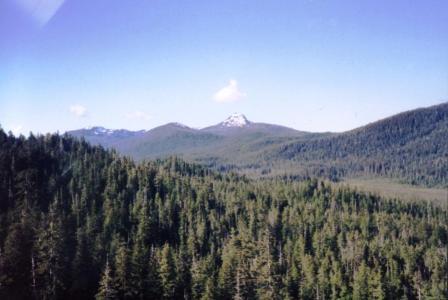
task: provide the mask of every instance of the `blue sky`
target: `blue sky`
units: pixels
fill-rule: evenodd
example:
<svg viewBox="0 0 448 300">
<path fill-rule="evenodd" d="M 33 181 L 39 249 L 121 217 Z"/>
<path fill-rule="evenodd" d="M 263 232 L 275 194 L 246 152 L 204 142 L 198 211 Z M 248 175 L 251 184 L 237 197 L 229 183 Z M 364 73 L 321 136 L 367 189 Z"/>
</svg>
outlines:
<svg viewBox="0 0 448 300">
<path fill-rule="evenodd" d="M 0 3 L 0 124 L 4 129 L 25 133 L 30 131 L 44 133 L 100 125 L 110 128 L 148 129 L 174 120 L 195 127 L 201 127 L 219 122 L 234 112 L 245 113 L 249 120 L 280 124 L 307 131 L 341 131 L 353 128 L 405 110 L 436 104 L 448 100 L 448 2 L 444 0 L 411 1 L 397 0 L 352 1 L 320 0 L 271 1 L 253 0 L 230 1 L 102 0 L 5 0 Z"/>
</svg>

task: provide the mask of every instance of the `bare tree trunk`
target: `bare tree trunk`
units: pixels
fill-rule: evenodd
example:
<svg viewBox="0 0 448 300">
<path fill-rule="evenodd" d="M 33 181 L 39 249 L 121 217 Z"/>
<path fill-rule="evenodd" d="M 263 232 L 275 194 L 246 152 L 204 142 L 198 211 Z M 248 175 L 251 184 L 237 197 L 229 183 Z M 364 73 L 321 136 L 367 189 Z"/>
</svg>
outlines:
<svg viewBox="0 0 448 300">
<path fill-rule="evenodd" d="M 31 258 L 31 262 L 32 270 L 31 268 L 32 282 L 32 292 L 35 299 L 37 299 L 36 287 L 36 283 L 35 268 L 36 268 L 35 263 L 34 255 L 32 254 Z"/>
</svg>

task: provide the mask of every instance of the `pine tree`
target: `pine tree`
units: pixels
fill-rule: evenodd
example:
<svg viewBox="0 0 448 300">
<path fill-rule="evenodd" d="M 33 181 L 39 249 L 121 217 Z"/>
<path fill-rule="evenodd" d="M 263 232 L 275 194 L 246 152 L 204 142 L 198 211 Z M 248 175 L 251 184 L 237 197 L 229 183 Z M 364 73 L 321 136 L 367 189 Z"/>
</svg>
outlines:
<svg viewBox="0 0 448 300">
<path fill-rule="evenodd" d="M 305 254 L 302 260 L 302 272 L 300 288 L 300 296 L 304 299 L 314 299 L 316 296 L 316 290 L 315 292 L 316 284 L 316 275 L 314 263 L 312 258 L 309 254 Z"/>
<path fill-rule="evenodd" d="M 127 246 L 125 242 L 121 241 L 116 252 L 114 265 L 115 267 L 115 284 L 118 295 L 120 299 L 132 299 L 132 294 L 131 289 L 132 289 L 130 277 L 131 277 L 132 266 L 130 257 L 129 252 Z"/>
<path fill-rule="evenodd" d="M 386 299 L 386 294 L 385 296 L 384 288 L 383 277 L 380 271 L 381 270 L 371 270 L 368 282 L 369 286 L 370 299 L 381 300 Z"/>
<path fill-rule="evenodd" d="M 206 280 L 207 280 L 206 267 L 204 261 L 205 260 L 200 260 L 194 259 L 192 263 L 191 270 L 191 285 L 192 299 L 200 299 L 205 290 Z"/>
<path fill-rule="evenodd" d="M 269 229 L 267 227 L 262 238 L 258 243 L 257 249 L 259 253 L 256 259 L 256 265 L 257 279 L 256 277 L 257 285 L 257 294 L 259 299 L 278 299 L 280 295 L 278 270 L 278 266 L 274 256 L 274 251 L 273 238 Z"/>
<path fill-rule="evenodd" d="M 150 256 L 148 268 L 147 283 L 147 294 L 150 299 L 160 299 L 162 294 L 161 287 L 160 271 L 159 260 L 158 262 L 159 257 L 157 255 L 156 251 L 153 247 L 150 252 Z"/>
<path fill-rule="evenodd" d="M 60 217 L 61 209 L 59 200 L 56 197 L 54 201 L 50 206 L 48 216 L 42 215 L 41 220 L 41 224 L 38 230 L 34 250 L 36 254 L 35 264 L 36 266 L 36 275 L 41 297 L 47 299 L 59 298 L 65 289 L 66 273 L 68 269 L 67 261 L 65 255 L 66 250 L 65 246 L 64 229 L 64 225 Z"/>
<path fill-rule="evenodd" d="M 200 299 L 201 300 L 213 300 L 217 299 L 217 292 L 216 287 L 215 276 L 212 275 L 207 278 L 205 286 L 205 290 Z"/>
<path fill-rule="evenodd" d="M 108 300 L 119 299 L 117 295 L 117 292 L 114 285 L 115 281 L 108 261 L 107 260 L 104 271 L 101 278 L 98 291 L 95 297 L 98 300 Z"/>
<path fill-rule="evenodd" d="M 175 294 L 176 282 L 176 274 L 175 263 L 173 253 L 171 248 L 169 244 L 165 244 L 161 252 L 160 263 L 160 274 L 162 293 L 162 299 L 173 299 Z"/>
<path fill-rule="evenodd" d="M 299 283 L 300 273 L 294 261 L 291 262 L 291 267 L 287 270 L 286 279 L 286 285 L 288 297 L 292 299 L 298 299 L 299 295 Z"/>
<path fill-rule="evenodd" d="M 317 276 L 317 285 L 318 291 L 317 293 L 319 298 L 326 299 L 330 298 L 331 294 L 330 273 L 331 264 L 330 261 L 328 254 L 324 259 L 321 260 Z"/>
<path fill-rule="evenodd" d="M 35 220 L 28 211 L 28 208 L 23 208 L 20 212 L 19 222 L 13 223 L 9 228 L 7 236 L 4 245 L 4 251 L 2 255 L 2 268 L 4 272 L 0 276 L 0 284 L 8 297 L 20 299 L 32 294 L 31 288 L 32 284 L 32 247 L 34 231 L 32 228 L 32 224 Z"/>
<path fill-rule="evenodd" d="M 250 299 L 254 298 L 256 293 L 255 270 L 254 263 L 256 255 L 256 246 L 250 234 L 246 225 L 241 221 L 239 225 L 240 231 L 240 245 L 237 249 L 237 257 L 238 257 L 236 269 L 236 275 L 235 298 Z"/>
<path fill-rule="evenodd" d="M 236 278 L 238 259 L 237 246 L 240 242 L 233 234 L 232 237 L 227 243 L 224 247 L 222 255 L 222 264 L 219 273 L 219 277 L 218 282 L 220 297 L 222 299 L 232 299 L 235 293 L 236 287 Z"/>
<path fill-rule="evenodd" d="M 139 215 L 137 230 L 134 239 L 134 243 L 132 251 L 132 280 L 131 285 L 133 288 L 133 293 L 135 298 L 139 298 L 141 299 L 145 297 L 145 293 L 147 289 L 148 265 L 149 260 L 150 234 L 150 224 L 148 210 L 148 206 L 147 201 L 144 201 L 140 210 Z"/>
<path fill-rule="evenodd" d="M 72 265 L 72 275 L 73 279 L 72 285 L 69 292 L 77 298 L 83 298 L 93 294 L 92 293 L 95 289 L 97 282 L 97 276 L 92 267 L 94 264 L 92 255 L 90 250 L 91 248 L 89 240 L 85 232 L 84 228 L 79 228 L 76 233 L 76 249 L 75 254 Z"/>
<path fill-rule="evenodd" d="M 191 288 L 192 284 L 191 273 L 191 259 L 188 252 L 187 245 L 184 243 L 182 243 L 179 248 L 178 256 L 176 261 L 177 263 L 176 268 L 177 272 L 177 276 L 176 283 L 177 281 L 176 292 L 176 297 L 179 298 L 181 297 L 186 299 L 191 297 Z"/>
<path fill-rule="evenodd" d="M 132 274 L 130 278 L 130 285 L 132 289 L 133 298 L 139 299 L 143 299 L 144 297 L 147 286 L 146 287 L 147 279 L 147 270 L 148 270 L 147 266 L 149 259 L 149 255 L 147 247 L 141 242 L 136 242 L 133 246 L 131 261 L 132 263 L 132 269 L 131 267 Z"/>
<path fill-rule="evenodd" d="M 354 276 L 353 283 L 353 300 L 367 300 L 369 299 L 368 278 L 369 271 L 365 263 L 366 262 L 362 262 L 355 274 Z"/>
<path fill-rule="evenodd" d="M 332 268 L 330 277 L 331 293 L 331 299 L 334 300 L 344 298 L 345 294 L 345 284 L 343 280 L 343 276 L 341 268 L 341 265 L 339 261 L 335 260 L 332 264 Z"/>
<path fill-rule="evenodd" d="M 43 217 L 42 225 L 40 226 L 35 248 L 36 254 L 36 274 L 38 283 L 41 291 L 40 293 L 43 298 L 57 298 L 61 291 L 65 288 L 64 283 L 65 279 L 66 263 L 64 255 L 64 244 L 62 224 L 52 207 L 48 217 Z"/>
</svg>

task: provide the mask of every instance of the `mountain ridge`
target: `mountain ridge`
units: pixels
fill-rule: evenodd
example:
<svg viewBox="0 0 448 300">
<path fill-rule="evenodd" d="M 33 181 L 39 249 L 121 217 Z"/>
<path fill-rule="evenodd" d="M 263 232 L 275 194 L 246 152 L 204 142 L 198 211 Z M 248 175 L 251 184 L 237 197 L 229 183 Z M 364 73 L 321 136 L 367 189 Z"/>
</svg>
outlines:
<svg viewBox="0 0 448 300">
<path fill-rule="evenodd" d="M 196 128 L 177 122 L 169 122 L 165 124 L 159 125 L 147 130 L 143 129 L 139 130 L 131 130 L 122 128 L 118 129 L 105 128 L 105 127 L 97 125 L 84 128 L 76 129 L 67 131 L 67 133 L 73 135 L 78 135 L 81 131 L 83 134 L 108 135 L 112 135 L 116 133 L 125 133 L 142 134 L 151 131 L 155 129 L 163 128 L 168 126 L 189 129 L 193 131 L 213 131 L 214 129 L 223 128 L 229 129 L 234 128 L 238 128 L 240 129 L 250 127 L 267 127 L 272 126 L 272 127 L 288 129 L 292 131 L 304 132 L 290 127 L 280 125 L 261 122 L 255 122 L 248 120 L 244 114 L 240 113 L 234 113 L 221 122 L 213 125 L 207 126 L 200 128 Z"/>
<path fill-rule="evenodd" d="M 105 135 L 86 134 L 86 131 L 72 131 L 67 133 L 79 137 L 84 137 L 87 141 L 115 149 L 138 160 L 162 158 L 174 155 L 221 170 L 231 170 L 255 176 L 321 176 L 336 180 L 346 177 L 365 175 L 394 177 L 409 183 L 433 186 L 448 184 L 448 116 L 448 102 L 428 107 L 406 111 L 351 130 L 339 133 L 328 132 L 322 133 L 304 132 L 278 125 L 254 122 L 250 121 L 242 114 L 233 114 L 222 122 L 200 129 L 196 129 L 177 123 L 169 123 L 146 131 L 130 134 L 125 131 L 121 134 L 110 134 L 108 130 Z"/>
<path fill-rule="evenodd" d="M 214 125 L 198 129 L 176 122 L 171 122 L 148 130 L 130 131 L 121 129 L 113 130 L 98 126 L 93 127 L 89 129 L 83 129 L 66 132 L 70 135 L 77 137 L 81 137 L 93 144 L 97 144 L 112 148 L 116 148 L 121 153 L 132 156 L 138 160 L 145 159 L 163 158 L 164 156 L 189 154 L 191 159 L 199 151 L 205 148 L 214 153 L 220 150 L 216 148 L 226 148 L 228 145 L 237 144 L 240 139 L 250 143 L 257 142 L 259 139 L 272 138 L 282 139 L 286 141 L 288 138 L 306 135 L 306 133 L 290 128 L 278 125 L 254 122 L 248 120 L 246 116 L 234 113 L 223 121 Z M 235 147 L 231 147 L 230 152 L 235 151 Z"/>
</svg>

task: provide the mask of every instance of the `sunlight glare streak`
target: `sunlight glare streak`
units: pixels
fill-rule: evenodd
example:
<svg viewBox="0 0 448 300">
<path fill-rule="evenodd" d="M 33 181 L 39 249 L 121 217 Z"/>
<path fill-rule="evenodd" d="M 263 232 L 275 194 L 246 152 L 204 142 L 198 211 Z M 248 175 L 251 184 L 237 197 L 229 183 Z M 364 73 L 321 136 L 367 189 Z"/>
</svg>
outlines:
<svg viewBox="0 0 448 300">
<path fill-rule="evenodd" d="M 46 25 L 56 13 L 66 0 L 14 0 L 20 8 L 28 14 L 42 27 Z"/>
</svg>

